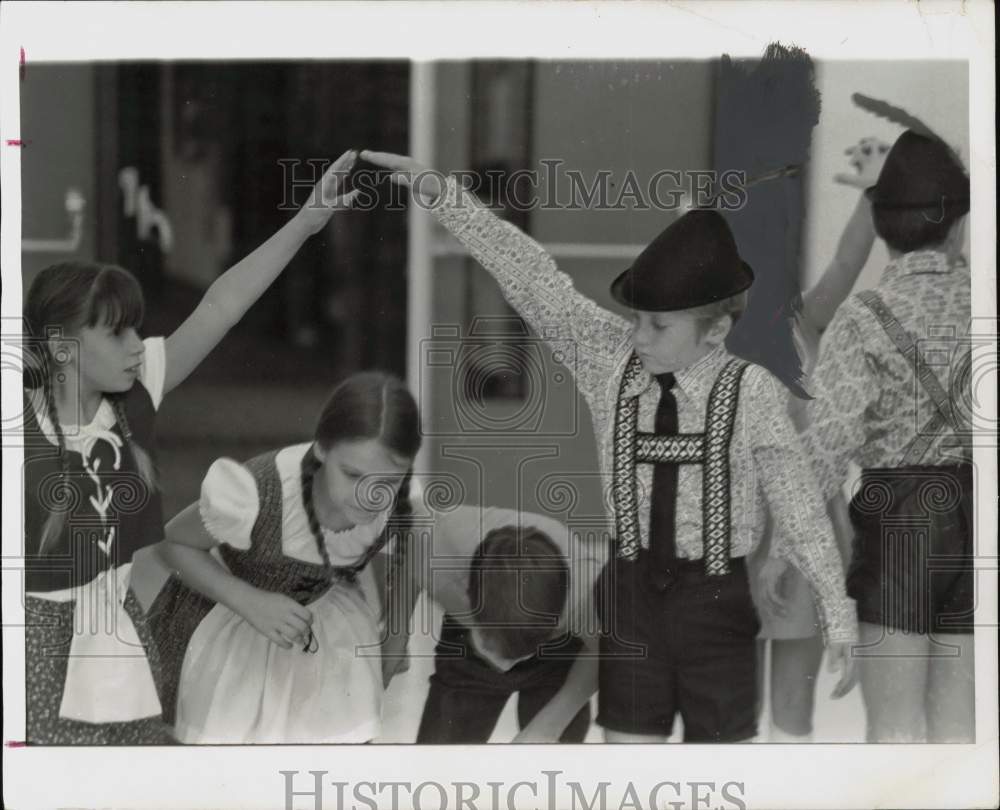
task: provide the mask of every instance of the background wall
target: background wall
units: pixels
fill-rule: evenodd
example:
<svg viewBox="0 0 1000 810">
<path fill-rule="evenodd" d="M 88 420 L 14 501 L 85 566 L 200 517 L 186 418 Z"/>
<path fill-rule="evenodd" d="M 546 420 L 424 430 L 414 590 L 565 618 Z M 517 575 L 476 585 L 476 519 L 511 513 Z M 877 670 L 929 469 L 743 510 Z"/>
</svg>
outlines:
<svg viewBox="0 0 1000 810">
<path fill-rule="evenodd" d="M 581 171 L 589 181 L 600 169 L 612 172 L 611 198 L 616 195 L 627 169 L 634 171 L 643 187 L 660 168 L 710 168 L 714 65 L 707 62 L 552 62 L 534 63 L 531 169 L 542 170 L 541 160 L 563 160 L 563 168 Z M 424 424 L 435 434 L 429 441 L 428 463 L 435 471 L 452 473 L 462 484 L 466 500 L 544 511 L 586 526 L 603 527 L 602 487 L 597 475 L 596 449 L 588 410 L 567 378 L 542 350 L 544 384 L 528 388 L 526 400 L 541 402 L 540 430 L 531 430 L 518 414 L 526 403 L 497 400 L 472 406 L 485 428 L 462 431 L 456 409 L 465 405 L 442 375 L 426 376 Z M 532 210 L 528 230 L 542 244 L 565 243 L 601 246 L 646 244 L 672 217 L 664 211 L 584 210 Z M 497 287 L 485 271 L 460 250 L 435 260 L 433 314 L 424 337 L 431 337 L 433 328 L 449 327 L 462 335 L 469 325 L 465 291 L 473 283 L 477 287 L 475 316 L 508 315 Z M 435 70 L 435 168 L 448 171 L 468 168 L 470 65 L 440 63 Z M 559 267 L 571 276 L 579 291 L 611 309 L 619 309 L 608 293 L 610 281 L 629 264 L 632 255 L 615 258 L 559 258 Z M 575 504 L 561 499 L 558 487 L 567 483 L 575 493 Z M 441 230 L 434 236 L 439 245 L 450 243 Z M 489 429 L 491 425 L 516 426 L 514 430 Z M 561 188 L 568 197 L 569 186 L 564 177 Z"/>
<path fill-rule="evenodd" d="M 22 234 L 25 239 L 62 239 L 68 235 L 69 221 L 65 209 L 65 196 L 68 188 L 76 188 L 82 193 L 87 203 L 82 240 L 76 255 L 89 257 L 94 253 L 96 237 L 95 213 L 97 201 L 95 150 L 96 94 L 94 65 L 68 63 L 56 65 L 28 65 L 21 86 L 21 138 L 29 144 L 22 149 Z M 22 286 L 27 290 L 38 271 L 66 255 L 48 252 L 24 252 L 22 256 Z"/>
</svg>

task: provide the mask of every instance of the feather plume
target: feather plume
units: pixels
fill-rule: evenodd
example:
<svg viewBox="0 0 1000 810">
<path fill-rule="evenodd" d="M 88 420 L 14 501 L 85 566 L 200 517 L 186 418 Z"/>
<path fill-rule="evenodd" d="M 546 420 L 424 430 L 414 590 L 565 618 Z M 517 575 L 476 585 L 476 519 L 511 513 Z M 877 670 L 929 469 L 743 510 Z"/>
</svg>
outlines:
<svg viewBox="0 0 1000 810">
<path fill-rule="evenodd" d="M 882 100 L 872 98 L 856 92 L 852 94 L 852 101 L 861 108 L 877 116 L 899 125 L 906 129 L 910 129 L 917 133 L 938 140 L 942 139 L 922 121 L 904 109 Z"/>
<path fill-rule="evenodd" d="M 851 99 L 857 106 L 874 115 L 892 122 L 923 136 L 936 140 L 946 146 L 954 159 L 961 167 L 963 164 L 956 152 L 949 144 L 921 120 L 904 109 L 886 101 L 869 97 L 860 93 L 854 92 Z"/>
</svg>

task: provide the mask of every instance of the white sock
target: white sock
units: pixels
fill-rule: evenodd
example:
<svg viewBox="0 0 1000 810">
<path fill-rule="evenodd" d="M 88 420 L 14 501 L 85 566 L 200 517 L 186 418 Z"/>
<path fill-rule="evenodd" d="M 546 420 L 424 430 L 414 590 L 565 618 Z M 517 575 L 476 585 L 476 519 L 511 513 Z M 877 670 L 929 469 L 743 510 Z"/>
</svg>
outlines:
<svg viewBox="0 0 1000 810">
<path fill-rule="evenodd" d="M 798 735 L 789 733 L 772 723 L 770 729 L 768 741 L 772 743 L 799 744 L 807 744 L 813 742 L 813 734 L 811 731 L 802 735 Z"/>
</svg>

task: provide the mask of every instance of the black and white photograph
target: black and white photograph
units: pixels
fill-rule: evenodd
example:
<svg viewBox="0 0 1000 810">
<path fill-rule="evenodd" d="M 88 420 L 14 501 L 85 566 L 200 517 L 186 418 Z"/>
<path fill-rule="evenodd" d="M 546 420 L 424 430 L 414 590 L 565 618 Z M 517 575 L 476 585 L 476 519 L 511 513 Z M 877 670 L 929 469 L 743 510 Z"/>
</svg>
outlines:
<svg viewBox="0 0 1000 810">
<path fill-rule="evenodd" d="M 990 807 L 997 801 L 997 377 L 993 4 L 752 0 L 745 3 L 5 3 L 0 73 L 3 137 L 3 671 L 5 803 L 12 807 L 525 808 Z"/>
</svg>

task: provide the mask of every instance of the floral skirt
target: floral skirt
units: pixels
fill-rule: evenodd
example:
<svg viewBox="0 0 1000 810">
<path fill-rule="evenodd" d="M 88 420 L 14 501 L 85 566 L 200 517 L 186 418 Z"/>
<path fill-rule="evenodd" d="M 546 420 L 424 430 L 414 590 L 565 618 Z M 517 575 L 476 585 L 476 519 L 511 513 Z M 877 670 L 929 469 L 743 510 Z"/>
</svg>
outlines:
<svg viewBox="0 0 1000 810">
<path fill-rule="evenodd" d="M 57 601 L 30 596 L 26 597 L 25 659 L 27 741 L 29 745 L 168 745 L 176 743 L 159 715 L 132 720 L 109 722 L 86 722 L 60 716 L 75 629 L 74 624 L 75 600 Z M 158 680 L 159 665 L 150 638 L 144 614 L 130 589 L 125 596 L 123 607 L 131 621 L 147 656 L 154 680 Z"/>
</svg>

